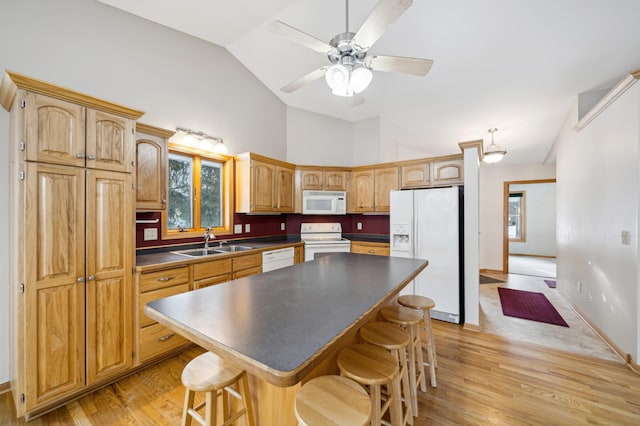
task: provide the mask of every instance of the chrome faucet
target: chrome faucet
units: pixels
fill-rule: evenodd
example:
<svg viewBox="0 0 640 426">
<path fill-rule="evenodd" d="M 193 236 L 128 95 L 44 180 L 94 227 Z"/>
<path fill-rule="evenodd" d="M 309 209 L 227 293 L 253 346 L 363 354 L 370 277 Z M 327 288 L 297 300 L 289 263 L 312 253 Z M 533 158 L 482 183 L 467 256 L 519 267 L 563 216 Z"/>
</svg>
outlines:
<svg viewBox="0 0 640 426">
<path fill-rule="evenodd" d="M 216 237 L 214 235 L 210 233 L 211 228 L 209 227 L 207 227 L 204 236 L 204 248 L 206 251 L 209 247 L 209 242 L 211 239 Z"/>
</svg>

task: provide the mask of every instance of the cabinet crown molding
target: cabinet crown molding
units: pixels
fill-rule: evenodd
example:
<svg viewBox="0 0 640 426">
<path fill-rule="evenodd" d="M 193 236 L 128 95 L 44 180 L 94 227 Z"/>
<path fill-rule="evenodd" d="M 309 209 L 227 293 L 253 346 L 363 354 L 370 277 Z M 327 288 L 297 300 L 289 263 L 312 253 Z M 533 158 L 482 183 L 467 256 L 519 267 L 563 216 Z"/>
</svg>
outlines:
<svg viewBox="0 0 640 426">
<path fill-rule="evenodd" d="M 65 88 L 17 73 L 6 70 L 0 85 L 0 103 L 7 111 L 11 110 L 18 89 L 22 89 L 42 94 L 66 101 L 72 102 L 98 110 L 119 115 L 127 118 L 136 120 L 142 116 L 144 112 L 126 107 Z"/>
</svg>

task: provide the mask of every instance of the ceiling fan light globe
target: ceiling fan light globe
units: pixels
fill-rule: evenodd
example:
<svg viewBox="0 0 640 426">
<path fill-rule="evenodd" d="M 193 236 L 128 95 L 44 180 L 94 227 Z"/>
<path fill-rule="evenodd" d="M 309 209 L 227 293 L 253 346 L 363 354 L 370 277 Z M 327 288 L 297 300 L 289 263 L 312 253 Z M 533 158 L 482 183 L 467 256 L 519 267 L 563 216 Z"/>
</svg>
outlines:
<svg viewBox="0 0 640 426">
<path fill-rule="evenodd" d="M 350 82 L 352 88 L 355 93 L 360 93 L 366 89 L 372 80 L 372 72 L 368 69 L 364 67 L 360 67 L 352 70 Z"/>
<path fill-rule="evenodd" d="M 345 90 L 348 85 L 349 81 L 349 71 L 343 66 L 339 64 L 334 64 L 327 70 L 325 75 L 325 79 L 327 83 L 332 90 L 338 90 L 340 91 Z"/>
<path fill-rule="evenodd" d="M 354 92 L 348 85 L 343 88 L 337 89 L 332 90 L 332 94 L 335 95 L 345 97 L 349 97 L 353 96 Z"/>
</svg>

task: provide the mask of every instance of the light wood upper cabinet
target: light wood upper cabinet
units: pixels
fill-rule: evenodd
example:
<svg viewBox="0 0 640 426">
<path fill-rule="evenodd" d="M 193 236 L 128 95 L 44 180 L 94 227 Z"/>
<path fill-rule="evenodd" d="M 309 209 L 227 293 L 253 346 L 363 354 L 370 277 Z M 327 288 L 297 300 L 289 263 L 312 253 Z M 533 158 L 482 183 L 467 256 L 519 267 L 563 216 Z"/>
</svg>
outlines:
<svg viewBox="0 0 640 426">
<path fill-rule="evenodd" d="M 375 203 L 374 210 L 377 212 L 390 212 L 390 191 L 399 189 L 398 180 L 398 167 L 393 167 L 379 168 L 374 170 L 375 186 Z"/>
<path fill-rule="evenodd" d="M 351 174 L 351 182 L 349 194 L 350 203 L 351 207 L 350 212 L 389 212 L 390 208 L 390 190 L 398 190 L 398 167 L 390 167 L 366 169 L 353 171 Z"/>
<path fill-rule="evenodd" d="M 134 120 L 106 112 L 96 110 L 41 94 L 28 92 L 25 97 L 26 148 L 26 160 L 33 161 L 133 173 L 133 136 Z"/>
<path fill-rule="evenodd" d="M 294 208 L 294 188 L 295 170 L 291 168 L 287 168 L 276 165 L 275 172 L 274 186 L 275 200 L 274 210 L 284 212 L 293 212 Z"/>
<path fill-rule="evenodd" d="M 401 189 L 414 188 L 421 188 L 428 187 L 430 183 L 430 166 L 429 162 L 425 161 L 421 163 L 404 165 L 400 166 Z"/>
<path fill-rule="evenodd" d="M 433 161 L 431 165 L 432 171 L 432 185 L 434 186 L 464 184 L 464 163 L 463 159 L 452 159 L 450 160 Z"/>
<path fill-rule="evenodd" d="M 250 153 L 236 155 L 236 212 L 243 213 L 261 213 L 294 212 L 295 196 L 294 192 L 295 186 L 295 166 L 291 164 Z"/>
<path fill-rule="evenodd" d="M 26 160 L 47 163 L 67 165 L 83 167 L 85 163 L 85 118 L 86 108 L 80 105 L 35 93 L 27 92 L 24 96 L 24 104 L 26 143 Z"/>
<path fill-rule="evenodd" d="M 345 191 L 347 187 L 346 177 L 347 172 L 342 170 L 322 169 L 306 169 L 302 168 L 300 171 L 300 188 L 303 190 L 316 190 L 339 191 Z"/>
<path fill-rule="evenodd" d="M 351 184 L 348 199 L 352 208 L 351 212 L 370 212 L 374 210 L 374 199 L 375 201 L 374 189 L 375 185 L 373 169 L 366 170 L 354 171 L 351 175 Z"/>
<path fill-rule="evenodd" d="M 165 210 L 167 203 L 167 190 L 168 186 L 167 175 L 168 164 L 167 159 L 167 141 L 175 132 L 137 123 L 136 128 L 136 210 Z"/>
</svg>

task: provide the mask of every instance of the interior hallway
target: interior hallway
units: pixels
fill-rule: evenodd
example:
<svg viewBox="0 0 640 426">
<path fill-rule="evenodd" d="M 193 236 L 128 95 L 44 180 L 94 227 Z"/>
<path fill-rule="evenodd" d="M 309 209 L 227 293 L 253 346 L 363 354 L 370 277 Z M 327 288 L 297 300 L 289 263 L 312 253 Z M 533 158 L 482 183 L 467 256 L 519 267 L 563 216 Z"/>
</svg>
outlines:
<svg viewBox="0 0 640 426">
<path fill-rule="evenodd" d="M 532 256 L 513 255 L 509 255 L 508 262 L 508 272 L 511 274 L 526 275 L 549 278 L 556 278 L 556 259 L 552 258 Z"/>
<path fill-rule="evenodd" d="M 482 274 L 505 281 L 500 283 L 480 285 L 480 325 L 481 331 L 513 339 L 537 344 L 553 348 L 609 360 L 622 361 L 617 355 L 565 301 L 556 290 L 548 287 L 542 278 L 528 275 L 488 273 Z M 507 316 L 503 315 L 498 293 L 497 287 L 502 287 L 543 293 L 569 325 L 569 328 Z"/>
</svg>

